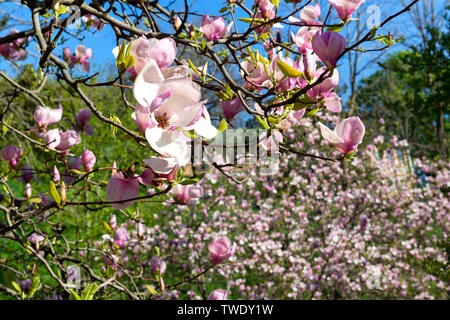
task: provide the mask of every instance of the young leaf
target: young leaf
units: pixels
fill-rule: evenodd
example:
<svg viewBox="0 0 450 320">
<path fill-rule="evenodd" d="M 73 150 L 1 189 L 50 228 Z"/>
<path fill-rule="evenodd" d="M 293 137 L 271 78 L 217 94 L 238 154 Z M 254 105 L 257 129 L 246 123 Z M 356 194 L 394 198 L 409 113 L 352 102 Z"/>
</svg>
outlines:
<svg viewBox="0 0 450 320">
<path fill-rule="evenodd" d="M 38 288 L 40 283 L 40 281 L 39 277 L 34 277 L 29 291 L 27 295 L 27 299 L 31 299 L 34 295 Z"/>
<path fill-rule="evenodd" d="M 96 292 L 98 287 L 96 283 L 89 284 L 91 285 L 86 286 L 82 292 L 81 297 L 82 300 L 93 300 L 94 295 Z"/>
<path fill-rule="evenodd" d="M 295 78 L 299 77 L 303 75 L 301 72 L 290 66 L 286 63 L 280 60 L 277 60 L 277 64 L 281 72 L 286 76 L 291 78 Z"/>
<path fill-rule="evenodd" d="M 58 205 L 58 207 L 61 203 L 61 199 L 59 193 L 58 193 L 55 185 L 53 181 L 51 181 L 49 182 L 48 191 L 49 193 L 53 199 Z"/>
</svg>

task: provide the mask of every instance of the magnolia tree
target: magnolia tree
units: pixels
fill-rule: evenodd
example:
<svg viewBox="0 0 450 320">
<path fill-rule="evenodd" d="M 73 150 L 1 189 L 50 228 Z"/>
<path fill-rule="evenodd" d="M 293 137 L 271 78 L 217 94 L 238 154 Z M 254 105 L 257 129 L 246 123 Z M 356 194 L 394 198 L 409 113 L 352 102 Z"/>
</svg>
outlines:
<svg viewBox="0 0 450 320">
<path fill-rule="evenodd" d="M 426 190 L 400 185 L 399 174 L 389 161 L 372 158 L 377 148 L 373 146 L 363 158 L 357 153 L 366 129 L 358 116 L 338 120 L 342 105 L 336 89 L 340 82 L 339 65 L 346 53 L 385 50 L 398 40 L 381 28 L 420 1 L 414 0 L 378 23 L 351 44 L 339 32 L 353 23 L 352 14 L 364 4 L 364 0 L 327 0 L 320 5 L 312 1 L 239 0 L 217 3 L 217 12 L 195 12 L 185 0 L 179 12 L 163 1 L 21 1 L 32 21 L 28 29 L 10 30 L 0 40 L 0 55 L 11 64 L 2 75 L 1 152 L 0 236 L 5 240 L 0 264 L 3 280 L 0 290 L 16 298 L 88 299 L 99 298 L 157 299 L 178 297 L 219 299 L 233 298 L 354 298 L 364 289 L 388 291 L 383 297 L 443 297 L 446 288 L 441 273 L 446 253 L 437 245 L 446 239 L 424 237 L 426 232 L 448 233 L 448 205 L 441 180 L 448 179 L 448 169 L 441 178 L 433 178 Z M 81 42 L 107 28 L 114 32 L 116 44 L 107 49 L 116 64 L 107 76 L 97 73 L 92 62 L 97 53 Z M 33 82 L 7 74 L 23 60 L 34 60 Z M 117 110 L 104 109 L 104 98 L 92 93 L 99 87 L 119 101 Z M 258 126 L 247 130 L 237 129 L 233 124 L 238 114 Z M 435 273 L 415 272 L 408 259 L 424 269 L 442 265 Z M 210 112 L 217 104 L 222 110 L 221 119 L 211 119 Z M 360 178 L 368 182 L 352 190 L 349 186 Z M 417 214 L 415 218 L 402 216 L 402 207 Z M 48 94 L 49 87 L 58 87 L 57 96 Z M 312 147 L 317 139 L 327 147 Z M 299 174 L 309 164 L 316 169 Z M 251 202 L 235 192 L 250 194 Z M 431 230 L 423 223 L 432 217 Z M 424 244 L 412 236 L 418 231 Z M 432 267 L 420 261 L 432 258 Z M 413 175 L 410 162 L 405 175 Z M 265 191 L 254 191 L 256 183 Z M 33 46 L 38 48 L 38 56 L 32 53 Z M 434 213 L 432 202 L 441 210 Z"/>
</svg>

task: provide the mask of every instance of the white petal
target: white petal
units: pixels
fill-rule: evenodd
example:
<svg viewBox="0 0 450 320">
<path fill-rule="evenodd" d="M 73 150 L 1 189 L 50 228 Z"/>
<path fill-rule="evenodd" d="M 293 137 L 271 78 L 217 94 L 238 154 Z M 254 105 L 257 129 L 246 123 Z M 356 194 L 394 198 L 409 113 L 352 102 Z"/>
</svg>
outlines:
<svg viewBox="0 0 450 320">
<path fill-rule="evenodd" d="M 188 149 L 185 138 L 181 132 L 177 130 L 172 131 L 164 130 L 158 127 L 152 128 L 146 128 L 145 135 L 147 140 L 152 148 L 157 152 L 165 156 L 172 157 L 176 158 L 178 162 L 186 162 L 186 158 L 188 153 Z M 179 164 L 181 166 L 187 163 Z"/>
<path fill-rule="evenodd" d="M 136 77 L 133 89 L 133 93 L 135 98 L 138 103 L 145 107 L 149 107 L 158 94 L 159 87 L 164 78 L 160 70 L 155 61 L 152 59 L 146 64 Z"/>
<path fill-rule="evenodd" d="M 214 127 L 209 120 L 203 117 L 199 117 L 201 118 L 192 126 L 188 129 L 192 129 L 196 132 L 195 133 L 207 139 L 212 139 L 218 134 L 218 130 Z"/>
<path fill-rule="evenodd" d="M 336 135 L 336 133 L 332 131 L 326 126 L 319 122 L 318 124 L 319 124 L 322 136 L 326 140 L 331 144 L 339 144 L 344 143 L 343 139 L 342 139 Z"/>
<path fill-rule="evenodd" d="M 144 159 L 143 161 L 145 165 L 150 166 L 155 173 L 164 174 L 169 174 L 177 164 L 177 160 L 174 158 L 168 158 L 152 157 L 148 159 Z"/>
</svg>

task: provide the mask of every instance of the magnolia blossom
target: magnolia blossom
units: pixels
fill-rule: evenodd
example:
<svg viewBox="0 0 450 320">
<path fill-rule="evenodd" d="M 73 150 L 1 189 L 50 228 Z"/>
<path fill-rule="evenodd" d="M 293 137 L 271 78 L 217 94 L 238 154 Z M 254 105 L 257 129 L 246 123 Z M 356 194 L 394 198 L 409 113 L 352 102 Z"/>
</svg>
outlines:
<svg viewBox="0 0 450 320">
<path fill-rule="evenodd" d="M 237 248 L 236 243 L 232 244 L 231 243 L 230 239 L 225 236 L 220 236 L 215 238 L 209 243 L 208 248 L 211 260 L 215 264 L 220 264 L 223 260 L 227 259 L 233 255 L 234 255 L 236 248 Z"/>
<path fill-rule="evenodd" d="M 343 20 L 347 20 L 352 17 L 351 16 L 358 8 L 361 5 L 366 1 L 364 0 L 328 0 L 332 6 L 336 9 L 338 13 L 340 18 Z"/>
<path fill-rule="evenodd" d="M 160 275 L 164 274 L 166 270 L 167 265 L 165 261 L 159 257 L 157 256 L 153 256 L 150 261 L 150 267 L 152 274 L 155 274 L 156 273 Z"/>
<path fill-rule="evenodd" d="M 220 102 L 221 107 L 223 111 L 225 118 L 229 121 L 233 119 L 236 115 L 245 109 L 239 97 L 238 97 L 231 100 L 223 101 Z"/>
<path fill-rule="evenodd" d="M 103 253 L 102 256 L 102 260 L 105 264 L 114 268 L 119 264 L 119 257 L 112 255 L 108 253 Z"/>
<path fill-rule="evenodd" d="M 51 149 L 54 149 L 60 144 L 61 140 L 60 130 L 58 129 L 53 129 L 46 132 L 41 136 L 45 141 L 46 146 Z"/>
<path fill-rule="evenodd" d="M 88 123 L 92 116 L 92 113 L 87 109 L 83 108 L 77 113 L 75 117 L 77 126 L 80 130 L 84 131 L 89 136 L 93 135 L 93 130 L 92 126 Z"/>
<path fill-rule="evenodd" d="M 131 46 L 130 53 L 136 60 L 135 64 L 128 71 L 134 78 L 150 60 L 154 60 L 160 69 L 168 68 L 173 62 L 176 57 L 176 45 L 173 39 L 169 38 L 164 38 L 159 40 L 154 38 L 147 39 L 145 36 L 141 36 L 141 37 L 133 41 Z M 119 47 L 115 47 L 112 52 L 117 60 L 119 52 Z"/>
<path fill-rule="evenodd" d="M 96 158 L 93 152 L 87 149 L 82 153 L 81 157 L 81 161 L 86 171 L 87 172 L 91 171 L 94 166 L 96 162 Z"/>
<path fill-rule="evenodd" d="M 129 239 L 129 233 L 125 225 L 122 225 L 122 226 L 116 229 L 114 233 L 114 242 L 121 248 L 127 247 L 126 246 L 127 242 Z"/>
<path fill-rule="evenodd" d="M 312 39 L 314 35 L 314 31 L 313 33 L 308 27 L 300 27 L 296 35 L 295 36 L 292 32 L 291 35 L 292 39 L 301 53 L 305 53 L 309 50 L 312 50 Z"/>
<path fill-rule="evenodd" d="M 359 117 L 350 117 L 340 122 L 336 127 L 334 131 L 332 131 L 326 126 L 319 122 L 321 133 L 324 139 L 337 148 L 341 152 L 344 154 L 357 151 L 357 146 L 361 143 L 365 133 L 365 128 Z"/>
<path fill-rule="evenodd" d="M 208 298 L 208 300 L 227 300 L 228 291 L 220 289 L 215 289 L 217 290 L 212 291 Z"/>
<path fill-rule="evenodd" d="M 16 147 L 16 146 L 11 145 L 4 148 L 3 148 L 1 153 L 4 160 L 9 162 L 9 163 L 12 167 L 16 167 L 19 162 L 22 155 L 22 151 L 20 147 Z"/>
<path fill-rule="evenodd" d="M 72 130 L 68 130 L 64 132 L 59 131 L 60 139 L 60 140 L 59 144 L 54 148 L 65 153 L 68 153 L 70 148 L 74 145 L 81 143 L 81 139 L 79 135 L 76 131 Z"/>
<path fill-rule="evenodd" d="M 307 93 L 311 98 L 321 100 L 327 109 L 332 112 L 340 112 L 342 108 L 341 107 L 341 100 L 332 90 L 338 85 L 339 81 L 339 72 L 335 68 L 331 77 L 327 78 L 319 84 L 310 89 Z M 322 73 L 327 70 L 324 68 L 320 68 L 314 72 L 313 77 L 314 81 L 318 79 Z"/>
<path fill-rule="evenodd" d="M 175 158 L 180 166 L 187 164 L 190 158 L 190 151 L 186 142 L 190 140 L 180 129 L 193 130 L 197 134 L 209 139 L 214 138 L 218 131 L 211 123 L 208 112 L 204 106 L 205 101 L 200 101 L 201 94 L 199 86 L 193 82 L 191 77 L 180 75 L 177 70 L 175 74 L 168 69 L 162 72 L 155 60 L 150 60 L 141 71 L 136 78 L 133 89 L 134 96 L 138 104 L 134 116 L 141 130 L 145 130 L 145 136 L 151 147 L 162 156 Z"/>
<path fill-rule="evenodd" d="M 32 282 L 32 280 L 30 279 L 26 279 L 24 280 L 16 280 L 16 282 L 19 286 L 22 291 L 22 292 L 26 293 L 30 290 Z"/>
<path fill-rule="evenodd" d="M 53 172 L 53 179 L 55 182 L 59 182 L 60 180 L 60 173 L 57 167 L 55 166 L 54 165 Z"/>
<path fill-rule="evenodd" d="M 188 204 L 190 200 L 192 200 L 200 198 L 203 196 L 203 191 L 202 187 L 191 185 L 182 185 L 178 184 L 173 187 L 171 191 L 173 192 L 176 197 L 181 203 Z"/>
<path fill-rule="evenodd" d="M 110 202 L 126 200 L 135 198 L 139 196 L 139 183 L 136 177 L 125 178 L 122 172 L 118 172 L 110 179 L 107 185 L 106 192 L 107 198 Z M 111 207 L 118 209 L 124 209 L 134 204 L 136 200 L 123 202 L 111 203 Z"/>
<path fill-rule="evenodd" d="M 27 183 L 25 187 L 25 194 L 28 199 L 30 199 L 32 195 L 32 191 L 31 184 L 29 183 Z"/>
<path fill-rule="evenodd" d="M 0 44 L 0 55 L 2 55 L 5 59 L 15 61 L 19 61 L 24 60 L 28 57 L 28 52 L 23 48 L 28 42 L 29 37 L 24 37 L 26 38 L 20 38 L 8 43 Z M 18 30 L 14 29 L 10 30 L 9 35 L 13 34 L 18 33 Z"/>
<path fill-rule="evenodd" d="M 65 59 L 69 64 L 69 68 L 71 68 L 77 64 L 80 64 L 85 72 L 89 72 L 90 68 L 90 62 L 88 61 L 92 56 L 92 49 L 90 48 L 86 49 L 84 45 L 78 45 L 75 50 L 75 54 L 72 55 L 69 48 L 68 47 L 64 48 L 63 53 Z"/>
<path fill-rule="evenodd" d="M 303 8 L 303 9 L 300 14 L 300 19 L 291 16 L 289 18 L 288 16 L 288 20 L 297 24 L 320 25 L 321 23 L 317 21 L 320 17 L 321 13 L 321 8 L 319 3 L 318 2 L 315 6 L 309 5 Z"/>
<path fill-rule="evenodd" d="M 272 2 L 271 0 L 254 0 L 254 4 L 259 7 L 259 10 L 261 14 L 263 17 L 267 17 L 271 16 L 272 13 L 274 13 L 273 10 L 275 6 Z"/>
<path fill-rule="evenodd" d="M 63 111 L 63 107 L 60 103 L 57 109 L 52 109 L 48 107 L 45 107 L 37 106 L 34 112 L 34 119 L 38 128 L 45 129 L 46 129 L 48 125 L 54 124 L 59 122 L 61 120 Z"/>
<path fill-rule="evenodd" d="M 247 86 L 251 88 L 256 90 L 260 90 L 264 88 L 271 88 L 272 84 L 265 70 L 264 66 L 264 62 L 260 61 L 256 64 L 245 61 L 243 61 L 242 64 L 243 69 L 245 70 L 248 76 L 246 78 L 244 73 L 241 70 L 241 75 L 247 81 Z M 257 85 L 258 87 L 254 86 Z"/>
<path fill-rule="evenodd" d="M 44 240 L 45 240 L 45 237 L 41 235 L 36 233 L 32 233 L 27 239 L 32 245 L 36 245 L 37 244 L 42 245 Z"/>
<path fill-rule="evenodd" d="M 279 151 L 279 147 L 280 143 L 283 143 L 284 139 L 284 138 L 281 132 L 277 130 L 271 130 L 269 137 L 267 132 L 262 132 L 259 138 L 260 142 L 260 145 L 266 152 L 271 153 L 276 153 Z"/>
<path fill-rule="evenodd" d="M 346 42 L 345 37 L 336 32 L 330 31 L 324 32 L 322 35 L 319 30 L 314 36 L 312 40 L 312 47 L 314 51 L 321 60 L 328 68 L 332 68 L 336 67 L 337 62 L 341 54 L 344 50 L 346 46 Z"/>
<path fill-rule="evenodd" d="M 101 20 L 97 18 L 93 15 L 91 14 L 87 14 L 82 17 L 83 21 L 85 22 L 88 27 L 92 26 L 98 31 L 99 31 L 104 28 L 105 24 Z"/>
<path fill-rule="evenodd" d="M 231 30 L 233 23 L 230 23 L 227 27 L 223 17 L 218 17 L 210 19 L 209 15 L 205 15 L 202 19 L 201 24 L 201 30 L 203 34 L 204 34 L 208 41 L 212 41 L 224 38 L 227 33 Z"/>
<path fill-rule="evenodd" d="M 116 215 L 112 215 L 110 219 L 109 224 L 111 229 L 114 230 L 117 228 L 117 220 Z"/>
</svg>

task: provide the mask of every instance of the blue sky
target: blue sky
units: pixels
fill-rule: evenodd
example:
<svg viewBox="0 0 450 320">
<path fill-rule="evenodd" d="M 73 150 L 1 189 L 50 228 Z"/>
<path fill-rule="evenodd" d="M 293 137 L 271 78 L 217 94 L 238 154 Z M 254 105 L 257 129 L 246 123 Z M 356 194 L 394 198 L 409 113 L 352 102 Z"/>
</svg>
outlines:
<svg viewBox="0 0 450 320">
<path fill-rule="evenodd" d="M 115 46 L 115 36 L 110 26 L 106 26 L 101 32 L 93 32 L 84 38 L 82 42 L 86 47 L 93 49 L 94 54 L 92 60 L 92 70 L 95 70 L 108 63 L 113 63 L 113 56 L 111 51 Z M 6 3 L 4 2 L 0 4 L 0 13 L 9 13 L 13 15 L 15 19 L 12 23 L 14 27 L 20 30 L 24 30 L 29 28 L 30 14 L 28 9 L 20 6 L 18 3 Z M 191 5 L 191 10 L 200 14 L 204 14 L 217 15 L 224 2 L 223 0 L 198 0 L 189 2 Z M 396 36 L 404 35 L 405 32 L 409 32 L 413 29 L 410 23 L 408 14 L 405 15 L 391 22 L 378 33 L 385 34 L 390 31 Z M 379 7 L 382 20 L 400 9 L 400 1 L 381 1 L 383 5 Z M 28 49 L 31 53 L 25 63 L 32 63 L 37 66 L 36 57 L 38 54 L 36 43 L 31 43 Z M 343 65 L 339 68 L 342 84 L 347 80 L 349 75 L 347 59 L 343 59 Z M 173 3 L 170 8 L 176 11 L 180 11 L 184 10 L 184 1 L 176 0 L 178 1 L 160 1 L 162 5 Z M 361 20 L 364 24 L 369 16 L 368 9 L 372 3 L 380 3 L 380 1 L 375 1 L 368 0 L 360 9 L 364 14 Z M 76 39 L 71 39 L 62 46 L 60 46 L 54 51 L 61 55 L 63 47 L 68 46 L 73 50 L 81 42 Z M 293 8 L 293 4 L 287 4 L 283 3 L 280 8 L 281 15 L 285 15 Z M 0 58 L 0 69 L 4 70 L 11 71 L 11 67 L 8 62 Z M 445 0 L 436 0 L 438 12 L 444 6 Z M 401 44 L 389 49 L 388 54 L 404 48 Z M 375 71 L 376 66 L 373 68 L 368 68 L 361 76 L 366 76 Z M 371 59 L 375 54 L 367 54 L 362 59 L 362 63 Z M 243 30 L 248 25 L 238 21 L 238 26 L 239 30 Z M 166 32 L 173 32 L 173 28 L 167 24 L 163 27 Z M 247 6 L 250 7 L 254 0 L 246 0 Z M 1 30 L 0 36 L 5 35 L 9 30 Z M 236 16 L 245 16 L 241 11 L 237 11 Z M 322 16 L 326 10 L 326 7 L 322 5 Z M 197 18 L 196 25 L 199 26 L 201 18 Z M 348 92 L 343 94 L 344 102 L 348 94 Z M 328 3 L 324 0 L 320 0 L 321 5 Z M 284 29 L 283 34 L 287 33 L 288 29 Z M 292 28 L 292 31 L 296 32 L 296 28 Z"/>
</svg>

